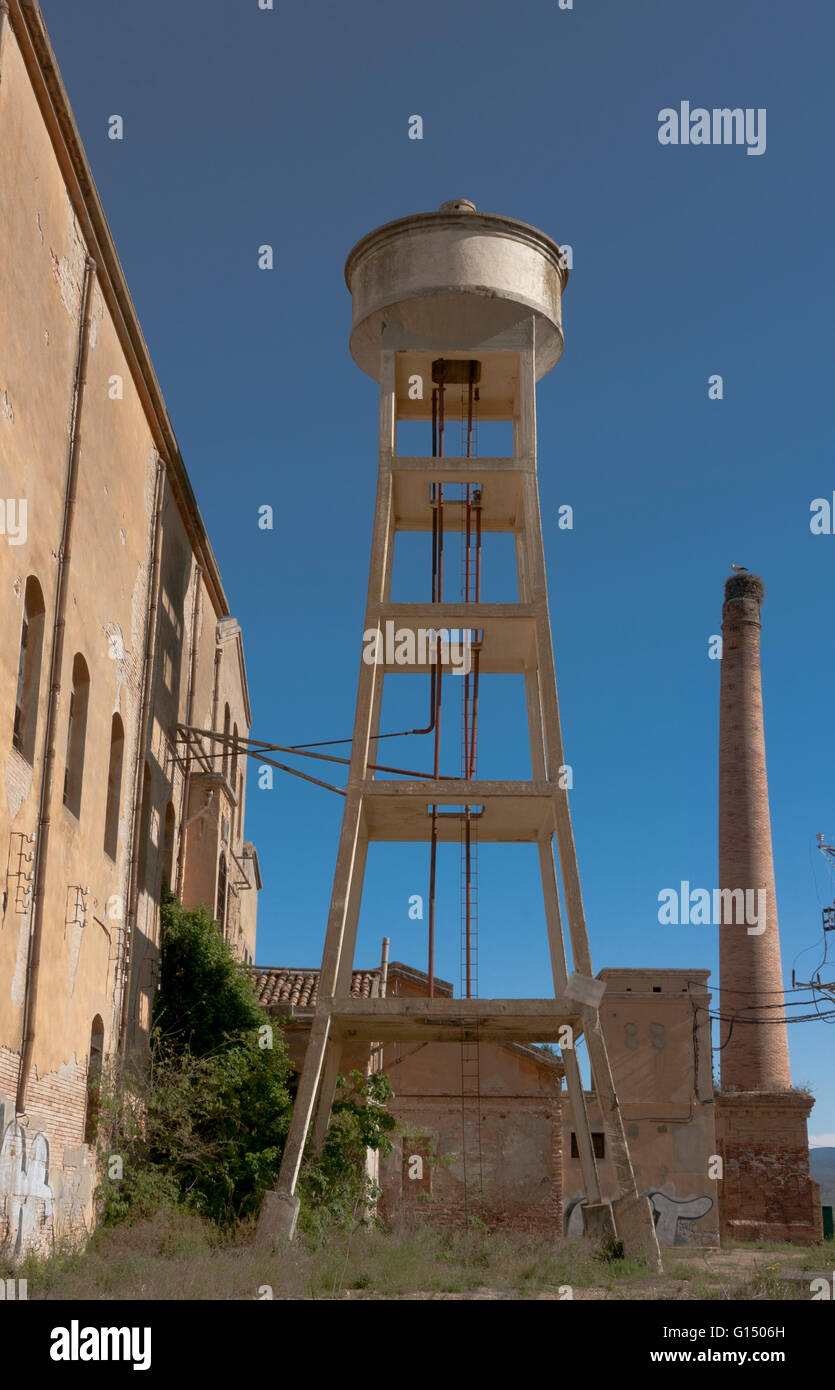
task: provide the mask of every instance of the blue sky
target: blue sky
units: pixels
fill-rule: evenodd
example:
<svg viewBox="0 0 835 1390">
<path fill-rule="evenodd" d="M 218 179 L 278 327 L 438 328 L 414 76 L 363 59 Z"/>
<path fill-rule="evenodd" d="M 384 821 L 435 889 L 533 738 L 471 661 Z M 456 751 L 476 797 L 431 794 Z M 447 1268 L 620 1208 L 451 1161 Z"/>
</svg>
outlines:
<svg viewBox="0 0 835 1390">
<path fill-rule="evenodd" d="M 376 464 L 377 390 L 349 358 L 350 303 L 342 271 L 350 247 L 374 226 L 457 197 L 534 224 L 575 251 L 564 303 L 565 356 L 538 391 L 540 484 L 566 754 L 574 770 L 573 815 L 595 966 L 718 967 L 715 928 L 657 924 L 657 893 L 684 880 L 710 888 L 716 883 L 716 770 L 719 664 L 707 657 L 732 561 L 764 576 L 763 669 L 772 818 L 785 977 L 808 978 L 821 957 L 821 910 L 835 892 L 814 836 L 834 839 L 831 594 L 835 536 L 810 534 L 810 502 L 835 490 L 831 437 L 831 61 L 835 19 L 818 1 L 577 0 L 569 12 L 552 0 L 452 2 L 438 11 L 380 0 L 259 7 L 254 0 L 147 0 L 140 8 L 99 0 L 42 0 L 43 11 L 164 394 L 245 641 L 256 737 L 288 744 L 350 735 L 362 630 Z M 246 833 L 257 843 L 264 873 L 257 957 L 260 962 L 315 965 L 320 957 L 343 800 L 278 773 L 272 792 L 250 786 Z M 500 847 L 480 853 L 481 994 L 545 995 L 550 981 L 534 850 Z M 426 923 L 408 918 L 409 895 L 427 892 L 428 849 L 379 846 L 370 853 L 357 962 L 374 963 L 388 934 L 394 957 L 424 967 Z M 660 146 L 658 111 L 690 105 L 767 109 L 767 150 L 754 158 L 741 146 Z M 483 687 L 481 772 L 526 776 L 526 732 L 518 682 L 496 678 Z M 809 1129 L 835 1145 L 835 1094 L 827 1023 L 791 1026 L 792 1074 L 818 1094 Z M 454 851 L 441 864 L 437 972 L 458 982 L 458 869 Z M 422 680 L 402 677 L 385 701 L 384 729 L 423 724 L 427 697 Z M 426 596 L 426 554 L 406 545 L 397 570 L 401 598 Z M 500 544 L 485 559 L 485 597 L 505 597 L 506 557 Z M 413 738 L 387 744 L 391 760 L 429 767 L 430 751 Z M 274 246 L 275 270 L 258 270 L 257 247 Z M 258 530 L 258 506 L 275 507 L 275 530 Z M 574 531 L 557 529 L 557 507 L 574 506 Z M 124 140 L 107 139 L 110 115 L 124 117 Z M 724 400 L 708 400 L 708 377 L 723 376 Z M 424 140 L 408 139 L 409 115 L 423 116 Z"/>
</svg>

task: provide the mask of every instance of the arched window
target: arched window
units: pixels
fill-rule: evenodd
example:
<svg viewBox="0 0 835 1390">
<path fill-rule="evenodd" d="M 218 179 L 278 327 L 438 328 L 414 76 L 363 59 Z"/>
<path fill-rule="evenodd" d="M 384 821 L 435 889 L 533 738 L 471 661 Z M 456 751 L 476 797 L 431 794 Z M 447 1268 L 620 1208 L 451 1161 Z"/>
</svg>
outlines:
<svg viewBox="0 0 835 1390">
<path fill-rule="evenodd" d="M 84 1143 L 93 1144 L 95 1137 L 96 1119 L 99 1108 L 103 1054 L 103 1042 L 104 1032 L 102 1019 L 98 1014 L 92 1022 L 87 1078 L 87 1094 L 84 1133 Z"/>
<path fill-rule="evenodd" d="M 90 680 L 88 668 L 82 654 L 76 653 L 73 664 L 68 723 L 66 766 L 64 782 L 64 804 L 78 818 L 80 814 Z"/>
<path fill-rule="evenodd" d="M 164 888 L 171 891 L 173 887 L 174 842 L 175 838 L 176 815 L 173 803 L 169 802 L 166 808 L 164 830 L 162 865 L 162 876 Z"/>
<path fill-rule="evenodd" d="M 231 716 L 230 707 L 226 702 L 224 713 L 222 761 L 222 770 L 224 778 L 228 776 L 229 766 L 229 740 Z"/>
<path fill-rule="evenodd" d="M 219 924 L 222 934 L 225 934 L 227 899 L 227 863 L 225 853 L 221 853 L 218 868 L 216 918 Z"/>
<path fill-rule="evenodd" d="M 104 838 L 104 850 L 112 860 L 116 859 L 118 840 L 120 801 L 124 748 L 124 730 L 122 721 L 118 713 L 114 713 L 112 718 Z"/>
<path fill-rule="evenodd" d="M 45 609 L 41 587 L 35 576 L 29 576 L 26 582 L 14 716 L 13 747 L 32 765 L 34 759 L 45 615 Z"/>
</svg>

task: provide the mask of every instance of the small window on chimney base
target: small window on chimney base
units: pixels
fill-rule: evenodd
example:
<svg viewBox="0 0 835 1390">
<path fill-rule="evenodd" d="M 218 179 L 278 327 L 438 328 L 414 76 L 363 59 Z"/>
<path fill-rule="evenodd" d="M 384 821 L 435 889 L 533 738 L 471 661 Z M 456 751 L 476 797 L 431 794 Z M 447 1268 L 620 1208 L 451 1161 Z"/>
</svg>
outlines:
<svg viewBox="0 0 835 1390">
<path fill-rule="evenodd" d="M 653 992 L 661 992 L 661 987 L 657 986 L 653 986 L 652 989 Z"/>
</svg>

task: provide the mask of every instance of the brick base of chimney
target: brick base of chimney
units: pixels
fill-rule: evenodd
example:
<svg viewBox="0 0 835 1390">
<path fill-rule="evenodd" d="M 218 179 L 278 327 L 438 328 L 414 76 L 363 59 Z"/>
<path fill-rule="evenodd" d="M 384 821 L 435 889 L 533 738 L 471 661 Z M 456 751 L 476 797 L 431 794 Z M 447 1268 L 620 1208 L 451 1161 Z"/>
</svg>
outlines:
<svg viewBox="0 0 835 1390">
<path fill-rule="evenodd" d="M 801 1091 L 761 1092 L 740 1091 L 716 1093 L 716 1151 L 723 1161 L 723 1180 L 718 1184 L 720 1241 L 770 1240 L 810 1246 L 823 1240 L 820 1186 L 810 1178 L 808 1137 L 806 1122 L 815 1100 Z"/>
</svg>

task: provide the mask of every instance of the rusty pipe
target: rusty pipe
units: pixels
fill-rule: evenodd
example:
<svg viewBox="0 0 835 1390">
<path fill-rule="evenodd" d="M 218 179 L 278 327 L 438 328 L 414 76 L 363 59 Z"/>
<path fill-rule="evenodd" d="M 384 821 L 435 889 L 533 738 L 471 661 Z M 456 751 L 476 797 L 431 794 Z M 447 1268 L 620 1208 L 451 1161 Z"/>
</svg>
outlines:
<svg viewBox="0 0 835 1390">
<path fill-rule="evenodd" d="M 438 828 L 438 807 L 435 802 L 432 811 L 430 854 L 429 915 L 428 926 L 428 996 L 434 998 L 435 910 Z M 436 532 L 437 542 L 433 552 L 435 601 L 440 604 L 443 600 L 443 511 L 444 495 L 443 482 L 438 482 L 437 487 Z M 436 640 L 436 652 L 434 688 L 434 778 L 439 778 L 440 766 L 441 701 L 442 697 L 441 641 L 439 635 Z M 441 359 L 439 372 L 438 399 L 438 456 L 443 458 L 444 448 L 444 365 Z"/>
</svg>

